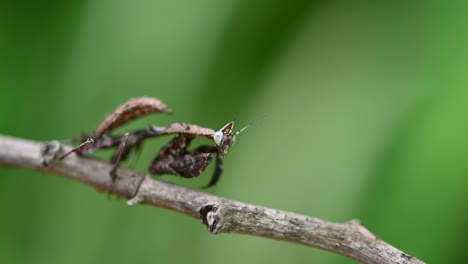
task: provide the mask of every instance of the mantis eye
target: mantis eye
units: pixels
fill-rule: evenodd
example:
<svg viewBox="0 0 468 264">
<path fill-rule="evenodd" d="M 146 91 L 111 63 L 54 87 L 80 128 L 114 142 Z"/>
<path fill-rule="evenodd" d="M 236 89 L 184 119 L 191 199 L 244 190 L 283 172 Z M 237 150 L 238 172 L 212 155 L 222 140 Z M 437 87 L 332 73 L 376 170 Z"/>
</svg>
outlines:
<svg viewBox="0 0 468 264">
<path fill-rule="evenodd" d="M 213 138 L 214 141 L 217 146 L 220 146 L 223 140 L 224 136 L 223 132 L 222 131 L 218 131 L 214 133 Z"/>
</svg>

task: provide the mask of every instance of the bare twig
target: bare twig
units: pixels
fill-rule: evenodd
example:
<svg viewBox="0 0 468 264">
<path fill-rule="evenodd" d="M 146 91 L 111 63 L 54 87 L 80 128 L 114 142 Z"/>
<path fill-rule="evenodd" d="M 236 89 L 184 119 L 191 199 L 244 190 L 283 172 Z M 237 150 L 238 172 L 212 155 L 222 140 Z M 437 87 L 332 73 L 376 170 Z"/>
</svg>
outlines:
<svg viewBox="0 0 468 264">
<path fill-rule="evenodd" d="M 344 223 L 333 223 L 315 218 L 239 202 L 155 180 L 142 174 L 124 169 L 118 169 L 119 178 L 112 186 L 109 174 L 112 168 L 111 164 L 93 159 L 79 157 L 72 155 L 48 168 L 44 167 L 44 156 L 49 154 L 50 148 L 46 148 L 47 144 L 0 135 L 0 166 L 8 166 L 28 169 L 55 174 L 80 181 L 92 186 L 98 190 L 106 192 L 110 190 L 115 194 L 130 199 L 127 204 L 143 203 L 174 210 L 201 220 L 212 234 L 227 233 L 239 233 L 265 237 L 293 242 L 323 249 L 344 255 L 365 263 L 424 263 L 415 257 L 409 255 L 386 243 L 375 236 L 357 221 L 352 221 Z M 137 193 L 137 188 L 142 179 L 144 179 Z M 71 147 L 64 147 L 65 152 Z"/>
</svg>

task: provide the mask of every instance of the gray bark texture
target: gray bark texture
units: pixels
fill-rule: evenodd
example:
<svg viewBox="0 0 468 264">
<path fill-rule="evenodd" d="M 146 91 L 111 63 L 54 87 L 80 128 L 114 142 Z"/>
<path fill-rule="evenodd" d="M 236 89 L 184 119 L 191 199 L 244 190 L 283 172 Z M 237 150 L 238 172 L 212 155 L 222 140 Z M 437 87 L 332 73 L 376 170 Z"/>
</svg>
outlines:
<svg viewBox="0 0 468 264">
<path fill-rule="evenodd" d="M 201 220 L 206 226 L 209 232 L 214 234 L 227 233 L 238 233 L 269 238 L 297 243 L 330 251 L 347 256 L 363 263 L 425 263 L 386 243 L 374 235 L 356 220 L 343 223 L 334 223 L 315 218 L 284 211 L 239 202 L 156 180 L 146 175 L 122 168 L 118 170 L 118 178 L 113 184 L 108 173 L 113 169 L 111 164 L 96 159 L 79 157 L 73 154 L 60 161 L 54 162 L 47 167 L 43 166 L 45 147 L 50 142 L 37 142 L 0 135 L 0 166 L 22 168 L 53 174 L 79 181 L 91 186 L 100 191 L 107 192 L 129 199 L 127 203 L 131 205 L 141 203 L 174 210 Z M 66 146 L 61 146 L 64 152 L 72 148 Z"/>
</svg>

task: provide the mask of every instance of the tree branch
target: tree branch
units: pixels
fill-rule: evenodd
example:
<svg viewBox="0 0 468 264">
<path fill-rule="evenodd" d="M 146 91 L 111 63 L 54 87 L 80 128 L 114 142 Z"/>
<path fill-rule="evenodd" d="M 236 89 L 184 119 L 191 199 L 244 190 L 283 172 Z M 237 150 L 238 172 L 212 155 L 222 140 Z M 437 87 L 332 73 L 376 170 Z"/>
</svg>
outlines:
<svg viewBox="0 0 468 264">
<path fill-rule="evenodd" d="M 118 172 L 119 178 L 112 184 L 109 173 L 112 168 L 110 164 L 95 159 L 78 157 L 72 154 L 62 161 L 57 162 L 46 169 L 43 164 L 43 154 L 46 143 L 37 142 L 0 135 L 0 166 L 6 166 L 29 169 L 58 175 L 80 181 L 91 186 L 100 191 L 110 191 L 117 195 L 130 199 L 127 204 L 143 203 L 174 210 L 201 220 L 212 234 L 227 233 L 240 233 L 282 240 L 319 248 L 344 255 L 365 263 L 423 263 L 422 261 L 401 251 L 379 239 L 357 221 L 352 221 L 344 223 L 333 223 L 315 218 L 269 208 L 253 205 L 231 200 L 152 179 L 143 174 L 120 168 Z M 72 148 L 63 145 L 65 151 Z M 137 186 L 142 183 L 137 195 Z"/>
</svg>

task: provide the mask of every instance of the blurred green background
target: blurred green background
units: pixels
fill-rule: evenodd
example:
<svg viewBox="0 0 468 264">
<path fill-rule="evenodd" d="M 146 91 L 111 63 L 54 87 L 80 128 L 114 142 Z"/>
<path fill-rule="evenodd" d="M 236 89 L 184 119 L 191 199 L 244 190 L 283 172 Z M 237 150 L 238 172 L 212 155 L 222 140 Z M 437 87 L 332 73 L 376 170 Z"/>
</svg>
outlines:
<svg viewBox="0 0 468 264">
<path fill-rule="evenodd" d="M 234 119 L 239 128 L 254 121 L 254 125 L 240 135 L 225 161 L 225 171 L 219 184 L 209 192 L 225 197 L 340 222 L 358 218 L 377 236 L 410 254 L 432 263 L 459 263 L 467 259 L 468 185 L 468 4 L 459 1 L 361 1 L 352 3 L 335 1 L 257 1 L 241 0 L 219 1 L 110 1 L 63 1 L 59 3 L 1 1 L 0 6 L 0 133 L 37 140 L 67 139 L 93 130 L 106 114 L 129 98 L 151 96 L 164 100 L 177 114 L 170 116 L 152 115 L 120 129 L 126 131 L 151 124 L 161 125 L 181 121 L 217 128 Z M 172 211 L 140 205 L 128 208 L 123 199 L 110 198 L 85 185 L 59 177 L 21 170 L 0 168 L 0 263 L 209 263 L 271 263 L 275 262 L 310 263 L 354 263 L 343 256 L 294 244 L 241 235 L 210 235 L 200 222 Z M 169 141 L 169 137 L 146 142 L 136 169 L 146 172 L 148 164 L 160 147 Z M 195 188 L 207 183 L 211 175 L 211 167 L 200 178 L 188 180 L 165 175 L 162 179 Z M 110 152 L 103 152 L 99 157 L 108 157 Z"/>
</svg>

